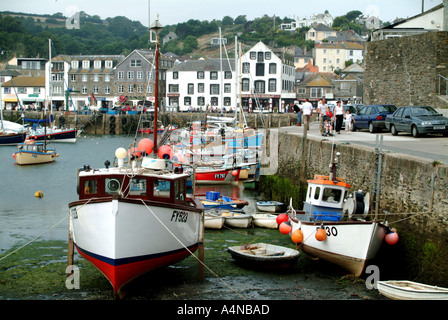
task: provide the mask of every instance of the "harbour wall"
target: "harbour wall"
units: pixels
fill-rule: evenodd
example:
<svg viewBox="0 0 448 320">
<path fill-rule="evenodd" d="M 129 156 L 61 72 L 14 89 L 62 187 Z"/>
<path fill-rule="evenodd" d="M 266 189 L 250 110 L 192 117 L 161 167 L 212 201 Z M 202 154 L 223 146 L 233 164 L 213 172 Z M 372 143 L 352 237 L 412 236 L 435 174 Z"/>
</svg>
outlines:
<svg viewBox="0 0 448 320">
<path fill-rule="evenodd" d="M 384 244 L 377 262 L 381 271 L 381 279 L 407 279 L 442 286 L 448 286 L 448 246 L 447 242 L 448 232 L 448 166 L 420 158 L 401 154 L 383 153 L 380 176 L 380 193 L 378 211 L 380 220 L 386 219 L 391 227 L 396 228 L 400 238 L 399 242 L 393 246 Z M 260 191 L 266 199 L 274 199 L 289 204 L 290 198 L 294 199 L 293 204 L 296 209 L 301 209 L 306 193 L 306 180 L 311 178 L 316 174 L 328 174 L 332 151 L 333 142 L 329 140 L 305 139 L 302 134 L 280 133 L 278 135 L 278 165 L 275 174 L 261 176 Z M 335 144 L 336 151 L 340 153 L 338 157 L 338 177 L 342 177 L 352 186 L 352 190 L 362 190 L 372 195 L 372 182 L 379 153 L 378 149 L 344 143 Z M 371 212 L 375 211 L 373 205 Z"/>
<path fill-rule="evenodd" d="M 69 127 L 82 127 L 84 134 L 134 134 L 140 121 L 140 127 L 144 127 L 153 122 L 155 116 L 150 113 L 141 115 L 127 115 L 129 114 L 114 115 L 95 113 L 86 115 L 82 114 L 76 114 L 72 111 L 57 111 L 52 113 L 54 114 L 54 124 L 58 127 L 62 126 Z M 297 114 L 292 113 L 278 114 L 277 113 L 265 114 L 254 113 L 252 114 L 245 114 L 246 120 L 248 125 L 253 128 L 268 128 L 288 126 L 293 125 L 297 123 Z M 158 122 L 165 125 L 172 124 L 181 127 L 185 127 L 189 125 L 194 121 L 198 121 L 205 120 L 206 116 L 205 113 L 179 113 L 160 113 L 158 116 Z M 21 116 L 23 114 L 18 110 L 4 110 L 4 119 L 22 124 Z M 42 119 L 42 112 L 26 111 L 26 117 L 32 119 Z M 213 114 L 207 114 L 210 116 L 221 117 L 219 113 Z M 224 114 L 223 117 L 233 117 L 233 114 Z"/>
</svg>

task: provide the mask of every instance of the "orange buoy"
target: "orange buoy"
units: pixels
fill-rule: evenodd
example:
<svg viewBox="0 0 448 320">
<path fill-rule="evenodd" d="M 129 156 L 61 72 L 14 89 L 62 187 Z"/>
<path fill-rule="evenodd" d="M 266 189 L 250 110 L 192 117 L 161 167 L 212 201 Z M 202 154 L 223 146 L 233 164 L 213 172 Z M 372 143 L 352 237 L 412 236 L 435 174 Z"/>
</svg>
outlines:
<svg viewBox="0 0 448 320">
<path fill-rule="evenodd" d="M 293 242 L 297 244 L 298 243 L 302 243 L 303 241 L 303 233 L 301 229 L 297 229 L 291 234 L 291 238 Z"/>
<path fill-rule="evenodd" d="M 158 156 L 162 159 L 170 159 L 172 158 L 174 153 L 170 146 L 166 145 L 162 145 L 158 150 Z"/>
<path fill-rule="evenodd" d="M 315 238 L 319 241 L 323 241 L 326 240 L 327 236 L 325 230 L 323 228 L 319 228 L 316 232 L 315 234 Z"/>
<path fill-rule="evenodd" d="M 290 233 L 292 229 L 292 227 L 289 221 L 285 221 L 280 224 L 279 229 L 280 233 L 284 234 L 285 235 Z"/>
<path fill-rule="evenodd" d="M 154 143 L 151 139 L 147 138 L 143 138 L 138 142 L 137 149 L 140 150 L 145 151 L 147 155 L 151 154 L 153 150 Z"/>
<path fill-rule="evenodd" d="M 287 214 L 283 213 L 284 214 L 279 214 L 276 219 L 277 224 L 280 226 L 282 222 L 288 221 L 289 219 Z"/>
<path fill-rule="evenodd" d="M 238 170 L 233 170 L 232 173 L 233 176 L 237 176 L 238 174 Z"/>
<path fill-rule="evenodd" d="M 389 232 L 385 237 L 385 241 L 390 245 L 394 245 L 398 242 L 399 238 L 398 234 L 395 232 Z"/>
</svg>

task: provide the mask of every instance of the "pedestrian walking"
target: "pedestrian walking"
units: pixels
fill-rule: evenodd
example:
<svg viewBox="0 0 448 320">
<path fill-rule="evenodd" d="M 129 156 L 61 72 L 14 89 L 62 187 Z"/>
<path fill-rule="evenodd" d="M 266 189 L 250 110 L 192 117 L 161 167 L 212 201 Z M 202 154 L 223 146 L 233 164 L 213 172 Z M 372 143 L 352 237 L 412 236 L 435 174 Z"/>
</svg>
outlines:
<svg viewBox="0 0 448 320">
<path fill-rule="evenodd" d="M 313 110 L 313 107 L 308 98 L 304 100 L 306 101 L 305 102 L 302 106 L 302 109 L 304 121 L 305 129 L 306 127 L 308 131 L 309 130 L 310 118 L 312 114 Z"/>
<path fill-rule="evenodd" d="M 334 109 L 334 113 L 336 120 L 335 129 L 337 134 L 340 134 L 340 131 L 342 127 L 343 120 L 345 116 L 344 109 L 341 101 L 338 101 L 337 104 Z"/>
<path fill-rule="evenodd" d="M 327 108 L 326 100 L 324 99 L 322 99 L 319 103 L 317 108 L 317 112 L 319 120 L 320 133 L 323 134 L 323 117 L 325 116 Z"/>
<path fill-rule="evenodd" d="M 294 105 L 294 111 L 297 112 L 298 121 L 297 125 L 300 126 L 301 126 L 302 120 L 302 111 L 299 105 L 295 104 Z"/>
</svg>

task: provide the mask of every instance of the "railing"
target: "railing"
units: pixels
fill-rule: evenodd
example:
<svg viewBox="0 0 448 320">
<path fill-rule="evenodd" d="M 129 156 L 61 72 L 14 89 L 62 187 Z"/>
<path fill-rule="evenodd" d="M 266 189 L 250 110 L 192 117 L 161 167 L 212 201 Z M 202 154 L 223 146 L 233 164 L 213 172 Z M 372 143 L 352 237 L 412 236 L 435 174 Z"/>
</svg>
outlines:
<svg viewBox="0 0 448 320">
<path fill-rule="evenodd" d="M 445 82 L 444 81 L 445 85 L 445 96 L 447 96 L 448 98 L 448 78 L 445 77 L 439 74 L 438 76 L 439 80 L 439 88 L 438 93 L 439 97 L 441 94 L 442 84 L 444 80 Z"/>
</svg>

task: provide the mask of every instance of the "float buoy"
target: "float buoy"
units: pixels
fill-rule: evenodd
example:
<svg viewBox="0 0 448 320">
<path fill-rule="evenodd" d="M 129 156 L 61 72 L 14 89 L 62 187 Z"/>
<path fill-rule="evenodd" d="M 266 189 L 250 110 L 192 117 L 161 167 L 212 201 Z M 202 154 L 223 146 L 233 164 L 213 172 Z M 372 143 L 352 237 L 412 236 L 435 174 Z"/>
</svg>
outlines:
<svg viewBox="0 0 448 320">
<path fill-rule="evenodd" d="M 297 229 L 291 234 L 291 238 L 294 243 L 298 244 L 303 242 L 303 233 L 301 229 Z"/>
<path fill-rule="evenodd" d="M 35 197 L 38 198 L 43 198 L 44 195 L 42 191 L 36 191 L 35 193 Z"/>
<path fill-rule="evenodd" d="M 385 241 L 390 245 L 394 245 L 398 242 L 399 238 L 398 234 L 395 232 L 389 232 L 385 237 Z"/>
<path fill-rule="evenodd" d="M 147 138 L 144 138 L 139 141 L 137 146 L 138 150 L 141 150 L 146 152 L 146 155 L 150 155 L 152 153 L 154 145 L 154 143 L 151 139 Z"/>
<path fill-rule="evenodd" d="M 280 224 L 289 220 L 288 215 L 284 213 L 277 215 L 276 221 L 279 226 L 282 225 Z"/>
<path fill-rule="evenodd" d="M 323 228 L 319 228 L 316 232 L 315 234 L 315 238 L 319 241 L 323 241 L 326 240 L 327 236 L 325 230 Z"/>
<path fill-rule="evenodd" d="M 289 221 L 285 221 L 280 224 L 279 229 L 280 233 L 284 234 L 285 235 L 290 233 L 292 229 L 292 227 Z"/>
</svg>

